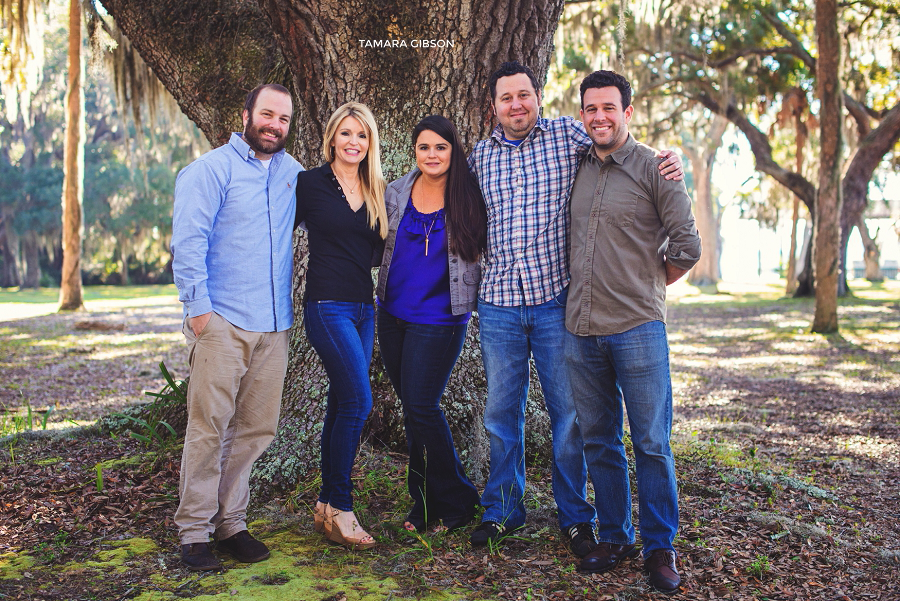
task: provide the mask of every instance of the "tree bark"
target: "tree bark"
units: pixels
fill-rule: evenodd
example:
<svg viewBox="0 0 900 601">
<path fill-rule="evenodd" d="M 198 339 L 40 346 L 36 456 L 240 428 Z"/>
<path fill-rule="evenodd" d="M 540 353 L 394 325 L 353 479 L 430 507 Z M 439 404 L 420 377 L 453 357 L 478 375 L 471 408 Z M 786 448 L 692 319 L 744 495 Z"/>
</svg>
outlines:
<svg viewBox="0 0 900 601">
<path fill-rule="evenodd" d="M 804 231 L 804 239 L 800 254 L 801 263 L 797 280 L 797 286 L 794 292 L 794 298 L 812 297 L 815 292 L 813 273 L 813 244 L 814 218 L 811 218 Z"/>
<path fill-rule="evenodd" d="M 884 277 L 880 265 L 880 248 L 873 238 L 870 236 L 866 222 L 864 218 L 860 218 L 857 227 L 863 243 L 864 251 L 865 273 L 865 279 L 870 282 L 884 282 Z"/>
<path fill-rule="evenodd" d="M 549 63 L 549 49 L 564 0 L 461 0 L 410 2 L 391 0 L 310 3 L 297 0 L 202 0 L 182 1 L 104 0 L 104 5 L 144 59 L 214 146 L 225 142 L 231 131 L 240 131 L 240 113 L 245 93 L 264 80 L 282 83 L 291 89 L 295 104 L 294 133 L 288 147 L 307 168 L 321 164 L 321 136 L 328 117 L 340 104 L 354 99 L 371 106 L 379 124 L 384 168 L 389 178 L 401 175 L 413 164 L 409 135 L 414 124 L 427 114 L 443 114 L 457 125 L 467 150 L 489 133 L 493 121 L 486 83 L 491 72 L 503 61 L 515 59 L 531 66 L 542 79 Z M 307 260 L 305 236 L 298 235 L 295 252 L 295 325 L 279 435 L 253 473 L 256 484 L 271 489 L 294 485 L 299 475 L 318 469 L 318 437 L 324 414 L 327 378 L 303 331 L 301 303 Z M 477 338 L 477 316 L 470 324 L 467 342 L 444 396 L 444 409 L 472 477 L 479 479 L 487 469 L 487 441 L 481 417 L 486 389 Z M 376 354 L 371 373 L 375 403 L 368 431 L 371 440 L 405 449 L 401 412 Z M 532 372 L 532 389 L 527 412 L 527 443 L 530 454 L 549 456 L 549 430 L 537 381 Z M 413 43 L 422 40 L 450 41 L 447 47 L 416 48 Z M 365 40 L 398 40 L 398 47 L 374 47 Z"/>
<path fill-rule="evenodd" d="M 885 154 L 895 146 L 900 138 L 900 102 L 893 107 L 885 113 L 878 126 L 874 129 L 860 128 L 867 133 L 860 142 L 843 177 L 842 189 L 843 201 L 840 220 L 841 234 L 840 246 L 841 276 L 839 282 L 839 295 L 846 293 L 846 256 L 849 239 L 853 227 L 860 222 L 868 205 L 868 186 L 875 170 Z"/>
<path fill-rule="evenodd" d="M 30 230 L 24 234 L 22 241 L 22 250 L 25 269 L 25 275 L 22 284 L 22 288 L 30 288 L 37 289 L 40 285 L 41 274 L 40 261 L 40 243 L 37 235 L 34 231 Z"/>
<path fill-rule="evenodd" d="M 120 284 L 124 286 L 130 285 L 130 280 L 128 270 L 128 266 L 130 257 L 130 253 L 126 249 L 126 245 L 122 240 L 118 241 L 119 253 L 119 264 Z"/>
<path fill-rule="evenodd" d="M 799 88 L 793 88 L 782 100 L 784 116 L 779 112 L 779 123 L 783 125 L 790 123 L 795 132 L 795 169 L 797 173 L 803 173 L 805 154 L 805 149 L 808 139 L 808 130 L 806 119 L 809 109 L 805 92 Z M 800 199 L 797 195 L 793 193 L 790 247 L 786 277 L 786 295 L 792 295 L 797 290 L 796 272 L 797 228 L 798 224 Z"/>
<path fill-rule="evenodd" d="M 18 265 L 18 255 L 19 241 L 13 225 L 14 212 L 4 207 L 0 216 L 0 249 L 3 258 L 2 271 L 0 274 L 0 287 L 18 287 L 21 283 L 20 271 Z"/>
<path fill-rule="evenodd" d="M 702 240 L 704 250 L 698 262 L 690 271 L 687 281 L 698 287 L 713 287 L 713 293 L 717 293 L 716 285 L 720 279 L 720 245 L 719 216 L 720 208 L 717 200 L 712 196 L 712 174 L 717 152 L 721 146 L 724 134 L 729 122 L 725 117 L 715 114 L 708 131 L 702 139 L 703 144 L 685 145 L 683 149 L 691 162 L 694 184 L 694 215 L 698 231 Z M 694 137 L 698 142 L 700 137 Z"/>
<path fill-rule="evenodd" d="M 796 267 L 797 261 L 796 257 L 797 247 L 797 229 L 799 218 L 799 211 L 800 199 L 796 195 L 792 195 L 793 199 L 790 244 L 787 269 L 786 272 L 786 283 L 785 294 L 789 296 L 793 294 L 797 288 Z"/>
<path fill-rule="evenodd" d="M 838 28 L 836 0 L 816 0 L 816 33 L 819 51 L 817 67 L 817 93 L 820 103 L 820 138 L 821 148 L 818 193 L 816 201 L 816 226 L 814 242 L 814 264 L 816 285 L 815 308 L 812 331 L 818 333 L 838 332 L 837 298 L 840 273 L 840 224 L 842 197 L 841 181 L 842 147 L 842 97 L 840 75 L 841 44 Z"/>
<path fill-rule="evenodd" d="M 82 208 L 85 122 L 84 111 L 84 95 L 82 85 L 83 62 L 82 57 L 82 21 L 80 0 L 69 0 L 68 84 L 65 103 L 66 107 L 66 126 L 64 156 L 64 175 L 62 231 L 63 243 L 63 264 L 61 280 L 59 309 L 63 311 L 77 310 L 83 307 L 83 297 L 81 273 L 81 248 L 83 228 Z"/>
</svg>

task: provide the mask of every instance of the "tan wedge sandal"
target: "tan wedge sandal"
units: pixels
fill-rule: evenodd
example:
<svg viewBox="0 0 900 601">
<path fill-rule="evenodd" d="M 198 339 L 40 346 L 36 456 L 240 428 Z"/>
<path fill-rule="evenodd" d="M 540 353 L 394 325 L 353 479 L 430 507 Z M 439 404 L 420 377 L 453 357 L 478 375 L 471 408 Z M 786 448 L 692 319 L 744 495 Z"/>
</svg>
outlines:
<svg viewBox="0 0 900 601">
<path fill-rule="evenodd" d="M 314 531 L 318 533 L 325 533 L 325 509 L 326 505 L 319 502 L 316 502 L 314 509 Z"/>
<path fill-rule="evenodd" d="M 352 532 L 343 533 L 340 526 L 333 518 L 343 513 L 351 513 L 335 509 L 328 505 L 325 510 L 325 520 L 324 522 L 325 534 L 328 539 L 345 547 L 351 550 L 360 550 L 369 549 L 375 546 L 376 542 L 372 536 L 363 530 L 354 528 Z M 358 522 L 354 521 L 354 526 L 359 526 Z"/>
</svg>

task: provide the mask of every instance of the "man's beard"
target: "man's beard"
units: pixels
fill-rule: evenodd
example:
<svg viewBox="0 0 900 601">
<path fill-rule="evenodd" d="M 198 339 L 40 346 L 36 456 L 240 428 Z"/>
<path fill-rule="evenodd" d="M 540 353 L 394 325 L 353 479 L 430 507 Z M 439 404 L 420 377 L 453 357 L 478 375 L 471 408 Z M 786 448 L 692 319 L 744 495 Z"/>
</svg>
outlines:
<svg viewBox="0 0 900 601">
<path fill-rule="evenodd" d="M 244 131 L 243 137 L 248 144 L 255 152 L 265 154 L 275 154 L 283 149 L 285 145 L 285 141 L 280 132 L 274 129 L 265 127 L 261 128 L 254 126 L 252 116 L 250 115 Z M 276 136 L 275 140 L 264 139 L 261 134 L 265 132 L 269 132 Z"/>
</svg>

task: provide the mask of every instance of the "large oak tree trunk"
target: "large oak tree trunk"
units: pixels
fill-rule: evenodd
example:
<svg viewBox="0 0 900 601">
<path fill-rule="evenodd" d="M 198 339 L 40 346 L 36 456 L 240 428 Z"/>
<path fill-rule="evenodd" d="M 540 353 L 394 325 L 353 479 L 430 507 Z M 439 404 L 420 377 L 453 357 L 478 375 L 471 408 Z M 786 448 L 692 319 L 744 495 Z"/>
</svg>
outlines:
<svg viewBox="0 0 900 601">
<path fill-rule="evenodd" d="M 842 124 L 842 97 L 840 77 L 840 61 L 841 49 L 838 29 L 836 0 L 816 0 L 816 30 L 819 52 L 817 71 L 817 95 L 821 103 L 820 120 L 820 136 L 821 146 L 818 193 L 816 200 L 816 223 L 814 253 L 814 263 L 816 287 L 815 308 L 812 331 L 819 333 L 830 333 L 838 331 L 837 301 L 838 283 L 840 275 L 840 222 L 842 198 L 841 182 Z"/>
<path fill-rule="evenodd" d="M 83 297 L 81 273 L 81 255 L 83 224 L 82 204 L 83 184 L 84 148 L 83 144 L 85 127 L 84 96 L 82 85 L 83 62 L 81 53 L 82 39 L 82 17 L 80 0 L 69 0 L 68 81 L 66 99 L 66 126 L 64 156 L 64 185 L 62 202 L 63 214 L 62 220 L 63 256 L 59 310 L 77 310 L 83 306 Z"/>
<path fill-rule="evenodd" d="M 240 129 L 239 113 L 245 93 L 262 81 L 276 81 L 291 89 L 295 100 L 295 135 L 289 147 L 307 168 L 321 164 L 321 135 L 329 115 L 341 104 L 352 99 L 369 105 L 377 117 L 382 139 L 382 158 L 387 175 L 397 178 L 413 164 L 409 132 L 420 118 L 436 112 L 455 122 L 468 149 L 491 131 L 491 112 L 486 85 L 489 74 L 504 60 L 516 59 L 531 66 L 542 78 L 549 62 L 549 48 L 564 0 L 422 1 L 381 0 L 374 3 L 327 1 L 311 3 L 294 0 L 204 0 L 182 1 L 104 0 L 104 4 L 142 57 L 215 146 L 225 142 L 230 132 Z M 295 256 L 295 307 L 298 318 L 292 333 L 292 349 L 279 435 L 255 470 L 256 482 L 289 487 L 304 473 L 317 471 L 319 441 L 328 381 L 303 331 L 301 302 L 307 259 L 305 237 L 298 235 Z M 466 344 L 443 401 L 458 447 L 476 480 L 487 468 L 487 442 L 481 421 L 486 385 L 477 344 L 477 316 L 471 323 Z M 376 354 L 371 371 L 375 404 L 368 431 L 370 439 L 405 448 L 399 408 Z M 538 384 L 534 376 L 528 414 L 528 449 L 534 454 L 547 455 L 549 435 Z M 414 40 L 448 40 L 445 47 L 415 48 Z M 397 40 L 400 47 L 378 48 L 366 40 Z"/>
</svg>

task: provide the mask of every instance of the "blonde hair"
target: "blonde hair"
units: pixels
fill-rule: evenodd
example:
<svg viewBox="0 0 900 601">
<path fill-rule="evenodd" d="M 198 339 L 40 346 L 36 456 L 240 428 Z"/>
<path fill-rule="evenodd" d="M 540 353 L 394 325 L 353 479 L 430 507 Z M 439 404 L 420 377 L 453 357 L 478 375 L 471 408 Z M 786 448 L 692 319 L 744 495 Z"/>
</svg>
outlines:
<svg viewBox="0 0 900 601">
<path fill-rule="evenodd" d="M 362 193 L 368 216 L 369 226 L 378 229 L 381 238 L 387 238 L 388 224 L 384 199 L 386 184 L 382 170 L 380 158 L 380 140 L 374 116 L 370 109 L 360 102 L 348 102 L 338 108 L 330 117 L 323 136 L 323 152 L 328 163 L 333 163 L 335 159 L 333 141 L 340 123 L 349 116 L 357 119 L 364 129 L 369 142 L 369 147 L 366 155 L 360 165 L 359 172 Z"/>
</svg>

